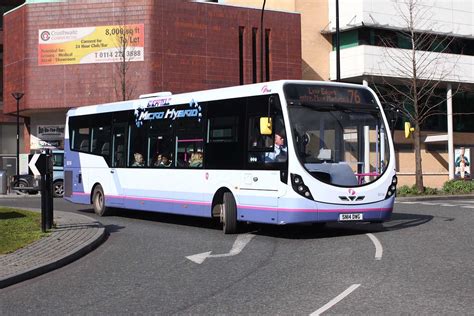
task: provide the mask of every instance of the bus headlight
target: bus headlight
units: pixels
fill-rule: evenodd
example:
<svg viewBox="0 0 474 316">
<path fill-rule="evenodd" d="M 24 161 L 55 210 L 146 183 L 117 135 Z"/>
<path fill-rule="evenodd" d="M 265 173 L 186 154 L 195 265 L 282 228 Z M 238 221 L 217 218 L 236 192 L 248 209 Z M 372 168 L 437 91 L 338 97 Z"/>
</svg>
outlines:
<svg viewBox="0 0 474 316">
<path fill-rule="evenodd" d="M 300 175 L 295 174 L 291 174 L 291 178 L 292 186 L 295 192 L 304 197 L 313 200 L 313 198 L 309 189 L 304 183 Z"/>
<path fill-rule="evenodd" d="M 396 188 L 398 180 L 396 176 L 395 175 L 392 179 L 392 181 L 389 187 L 385 199 L 389 198 L 395 195 L 396 195 Z"/>
</svg>

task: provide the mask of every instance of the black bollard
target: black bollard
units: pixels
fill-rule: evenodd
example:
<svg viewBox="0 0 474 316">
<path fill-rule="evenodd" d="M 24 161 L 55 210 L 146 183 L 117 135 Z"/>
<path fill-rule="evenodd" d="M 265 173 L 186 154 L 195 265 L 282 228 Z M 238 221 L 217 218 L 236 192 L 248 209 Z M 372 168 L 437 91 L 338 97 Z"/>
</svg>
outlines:
<svg viewBox="0 0 474 316">
<path fill-rule="evenodd" d="M 48 223 L 47 215 L 46 194 L 46 183 L 45 178 L 46 180 L 46 176 L 45 174 L 41 174 L 41 179 L 40 183 L 41 189 L 41 224 L 42 232 L 47 232 L 48 228 L 47 221 Z"/>
<path fill-rule="evenodd" d="M 44 159 L 42 159 L 41 178 L 41 199 L 42 221 L 42 231 L 45 232 L 53 227 L 53 220 L 54 216 L 53 211 L 53 196 L 52 192 L 53 188 L 53 166 L 52 153 L 50 149 L 46 149 L 41 153 L 44 155 Z"/>
</svg>

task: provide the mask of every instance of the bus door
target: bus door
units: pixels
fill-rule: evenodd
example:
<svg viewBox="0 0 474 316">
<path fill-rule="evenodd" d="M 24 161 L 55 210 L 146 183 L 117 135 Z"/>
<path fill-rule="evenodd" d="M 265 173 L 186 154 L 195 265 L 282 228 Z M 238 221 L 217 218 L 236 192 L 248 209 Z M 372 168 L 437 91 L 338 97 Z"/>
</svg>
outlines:
<svg viewBox="0 0 474 316">
<path fill-rule="evenodd" d="M 126 157 L 127 124 L 124 123 L 114 124 L 112 131 L 112 141 L 111 164 L 109 181 L 110 185 L 110 191 L 109 195 L 114 197 L 110 199 L 110 205 L 119 205 L 119 206 L 123 204 L 123 186 L 120 180 L 120 176 L 119 174 L 121 169 L 126 167 L 127 162 Z"/>
<path fill-rule="evenodd" d="M 270 135 L 264 135 L 260 134 L 259 127 L 260 116 L 249 117 L 248 123 L 249 127 L 248 147 L 247 154 L 247 170 L 243 174 L 241 188 L 252 192 L 256 195 L 267 197 L 265 204 L 267 206 L 278 206 L 278 198 L 284 195 L 287 187 L 281 180 L 286 174 L 288 169 L 287 158 L 287 147 L 282 145 L 281 148 L 274 144 L 274 140 L 277 136 L 273 133 Z"/>
<path fill-rule="evenodd" d="M 246 170 L 242 175 L 241 186 L 241 191 L 247 195 L 249 201 L 254 200 L 259 206 L 278 207 L 278 198 L 285 194 L 286 190 L 286 185 L 281 181 L 282 177 L 282 172 L 284 176 L 288 167 L 288 155 L 286 142 L 275 144 L 276 134 L 280 134 L 286 140 L 285 130 L 278 95 L 249 97 L 247 101 Z M 266 117 L 270 117 L 273 124 L 270 134 L 265 134 L 261 132 L 260 125 L 261 120 Z"/>
</svg>

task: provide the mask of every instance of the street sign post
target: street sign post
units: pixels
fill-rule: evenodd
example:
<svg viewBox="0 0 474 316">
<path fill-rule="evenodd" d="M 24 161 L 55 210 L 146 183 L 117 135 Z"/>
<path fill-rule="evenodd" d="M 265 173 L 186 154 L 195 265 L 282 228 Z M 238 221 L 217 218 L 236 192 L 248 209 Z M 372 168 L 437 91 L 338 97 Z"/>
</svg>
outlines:
<svg viewBox="0 0 474 316">
<path fill-rule="evenodd" d="M 42 231 L 45 232 L 52 228 L 53 222 L 53 193 L 52 195 L 53 185 L 52 181 L 53 177 L 53 167 L 52 152 L 49 148 L 45 150 L 43 150 L 41 154 L 34 154 L 31 159 L 28 165 L 33 175 L 37 176 L 41 176 L 41 219 Z"/>
</svg>

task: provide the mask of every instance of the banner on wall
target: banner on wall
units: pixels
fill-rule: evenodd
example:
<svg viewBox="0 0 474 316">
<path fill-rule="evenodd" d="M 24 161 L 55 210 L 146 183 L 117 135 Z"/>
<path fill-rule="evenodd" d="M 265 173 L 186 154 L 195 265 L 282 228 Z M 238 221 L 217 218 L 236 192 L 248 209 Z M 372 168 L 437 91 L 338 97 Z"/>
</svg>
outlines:
<svg viewBox="0 0 474 316">
<path fill-rule="evenodd" d="M 471 155 L 470 148 L 461 147 L 456 149 L 455 150 L 455 178 L 459 178 L 463 179 L 472 177 L 471 176 L 471 170 L 470 166 L 471 162 Z"/>
<path fill-rule="evenodd" d="M 49 140 L 62 139 L 64 138 L 64 134 L 65 126 L 64 124 L 60 125 L 38 125 L 37 128 L 37 137 L 44 140 Z"/>
<path fill-rule="evenodd" d="M 89 27 L 56 29 L 43 29 L 38 31 L 38 65 L 42 66 L 55 65 L 100 63 L 119 62 L 124 61 L 123 52 L 125 47 L 125 61 L 144 61 L 144 24 L 130 24 L 128 25 L 120 25 Z"/>
<path fill-rule="evenodd" d="M 58 124 L 56 125 L 38 125 L 37 128 L 36 135 L 32 134 L 30 136 L 30 149 L 33 150 L 46 149 L 44 148 L 55 149 L 63 149 L 64 145 L 64 138 L 65 124 Z"/>
</svg>

